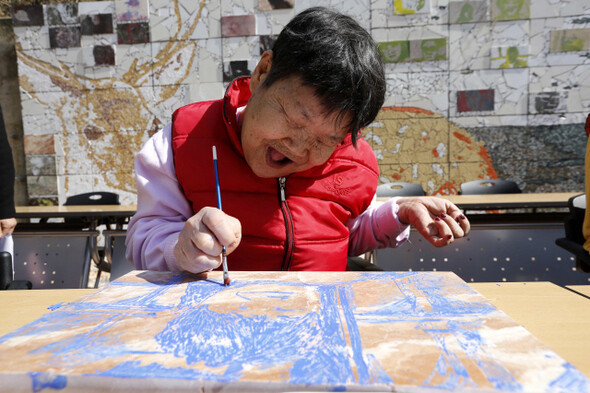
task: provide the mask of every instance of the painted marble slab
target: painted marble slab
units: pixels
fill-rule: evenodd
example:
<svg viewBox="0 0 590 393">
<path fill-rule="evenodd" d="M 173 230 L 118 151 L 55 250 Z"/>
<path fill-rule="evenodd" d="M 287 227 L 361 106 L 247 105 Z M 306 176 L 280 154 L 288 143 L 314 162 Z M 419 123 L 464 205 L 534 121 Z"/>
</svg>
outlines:
<svg viewBox="0 0 590 393">
<path fill-rule="evenodd" d="M 98 292 L 71 303 L 57 305 L 40 319 L 0 338 L 0 388 L 10 392 L 51 390 L 92 392 L 97 391 L 295 391 L 500 392 L 590 392 L 590 381 L 451 272 L 329 273 L 307 272 L 232 272 L 232 285 L 223 287 L 221 274 L 214 272 L 205 279 L 176 273 L 132 272 Z"/>
</svg>

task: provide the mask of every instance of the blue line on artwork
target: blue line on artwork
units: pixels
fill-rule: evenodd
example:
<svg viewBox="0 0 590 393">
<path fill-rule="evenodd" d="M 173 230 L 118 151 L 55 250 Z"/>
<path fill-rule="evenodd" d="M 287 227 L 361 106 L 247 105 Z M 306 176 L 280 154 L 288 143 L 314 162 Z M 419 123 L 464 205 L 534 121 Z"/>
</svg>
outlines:
<svg viewBox="0 0 590 393">
<path fill-rule="evenodd" d="M 496 362 L 492 362 L 488 360 L 479 359 L 477 363 L 480 368 L 484 373 L 488 381 L 493 384 L 494 388 L 503 391 L 515 391 L 517 392 L 522 391 L 522 386 L 506 368 Z"/>
<path fill-rule="evenodd" d="M 39 392 L 45 389 L 61 390 L 67 388 L 67 380 L 66 376 L 39 372 L 29 372 L 28 375 L 30 376 L 32 385 L 32 392 Z"/>
<path fill-rule="evenodd" d="M 343 315 L 345 319 L 351 346 L 353 359 L 357 369 L 358 375 L 358 382 L 362 384 L 367 384 L 369 381 L 369 374 L 367 366 L 363 358 L 362 342 L 361 341 L 360 332 L 351 307 L 350 300 L 353 296 L 350 292 L 352 288 L 348 287 L 339 287 L 338 290 L 339 298 Z"/>
<path fill-rule="evenodd" d="M 276 291 L 248 291 L 246 292 L 238 291 L 235 295 L 249 301 L 252 300 L 252 297 L 248 297 L 247 294 L 261 294 L 265 295 L 265 297 L 283 300 L 287 299 L 294 294 L 296 293 L 294 292 L 286 292 L 276 293 Z"/>
<path fill-rule="evenodd" d="M 67 303 L 61 302 L 57 303 L 53 305 L 51 305 L 47 308 L 51 311 L 57 310 L 58 309 L 64 306 Z"/>
<path fill-rule="evenodd" d="M 549 384 L 552 392 L 560 393 L 579 392 L 590 392 L 590 381 L 579 371 L 575 367 L 566 361 L 562 366 L 564 369 L 563 373 Z"/>
<path fill-rule="evenodd" d="M 437 275 L 409 273 L 363 273 L 346 282 L 324 283 L 281 280 L 234 280 L 229 288 L 210 280 L 189 281 L 186 274 L 146 274 L 142 287 L 154 287 L 150 293 L 108 305 L 85 300 L 84 304 L 70 303 L 19 330 L 21 334 L 13 334 L 0 338 L 0 343 L 11 337 L 49 333 L 75 326 L 84 332 L 36 349 L 33 353 L 50 352 L 48 367 L 72 364 L 87 364 L 108 357 L 124 358 L 135 354 L 171 354 L 186 361 L 187 367 L 168 367 L 157 362 L 144 364 L 140 361 L 125 361 L 105 372 L 84 374 L 128 378 L 173 378 L 228 382 L 241 381 L 249 370 L 286 369 L 285 383 L 341 387 L 346 389 L 346 384 L 393 386 L 393 381 L 373 354 L 364 353 L 359 324 L 378 324 L 398 321 L 411 322 L 424 334 L 430 335 L 440 351 L 440 356 L 429 378 L 422 382 L 424 388 L 452 389 L 476 386 L 457 353 L 450 350 L 447 345 L 458 343 L 464 354 L 478 364 L 480 369 L 494 386 L 509 391 L 518 391 L 519 387 L 514 377 L 501 364 L 487 358 L 485 340 L 477 333 L 484 323 L 481 318 L 474 320 L 473 316 L 484 316 L 497 309 L 484 301 L 463 301 L 451 296 L 458 286 Z M 158 316 L 161 311 L 173 312 L 174 317 L 154 338 L 159 348 L 153 352 L 138 351 L 112 333 L 125 318 L 132 317 L 149 319 Z M 359 311 L 354 301 L 353 285 L 363 281 L 379 282 L 397 286 L 403 296 L 387 304 L 377 304 L 368 311 Z M 232 291 L 248 311 L 250 302 L 263 297 L 271 299 L 280 315 L 257 315 L 235 308 L 233 312 L 218 312 L 210 308 L 207 301 L 223 291 Z M 314 291 L 319 301 L 319 311 L 292 309 L 287 302 L 295 292 L 292 287 L 305 287 L 305 291 Z M 588 388 L 588 381 L 570 365 L 553 383 L 557 390 Z M 186 284 L 185 292 L 174 306 L 162 305 L 158 300 L 172 287 L 166 282 Z M 436 379 L 443 382 L 436 386 L 428 385 Z"/>
</svg>

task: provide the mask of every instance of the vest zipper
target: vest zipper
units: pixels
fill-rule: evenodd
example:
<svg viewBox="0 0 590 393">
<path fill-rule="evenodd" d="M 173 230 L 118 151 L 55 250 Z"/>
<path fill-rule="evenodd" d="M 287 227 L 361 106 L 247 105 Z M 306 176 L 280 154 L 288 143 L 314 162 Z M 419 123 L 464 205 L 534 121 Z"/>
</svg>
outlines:
<svg viewBox="0 0 590 393">
<path fill-rule="evenodd" d="M 286 199 L 286 177 L 278 177 L 279 193 L 279 199 L 281 207 L 285 222 L 286 235 L 285 250 L 281 271 L 289 270 L 290 265 L 294 248 L 294 232 L 293 219 L 288 206 Z"/>
</svg>

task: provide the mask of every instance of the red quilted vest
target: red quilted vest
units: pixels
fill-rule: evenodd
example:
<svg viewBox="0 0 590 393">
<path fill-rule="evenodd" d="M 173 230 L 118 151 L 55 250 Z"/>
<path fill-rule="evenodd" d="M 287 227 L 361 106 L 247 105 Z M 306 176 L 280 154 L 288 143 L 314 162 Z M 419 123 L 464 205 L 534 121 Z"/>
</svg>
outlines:
<svg viewBox="0 0 590 393">
<path fill-rule="evenodd" d="M 378 169 L 375 156 L 369 145 L 362 139 L 357 142 L 358 150 L 353 147 L 349 136 L 337 148 L 328 161 L 323 165 L 279 179 L 259 178 L 251 171 L 244 158 L 240 140 L 240 130 L 236 123 L 236 110 L 247 103 L 250 96 L 249 78 L 239 78 L 229 87 L 223 100 L 194 103 L 178 109 L 173 113 L 172 144 L 177 178 L 195 213 L 205 206 L 217 207 L 212 152 L 212 144 L 217 148 L 222 205 L 225 212 L 241 221 L 243 238 L 240 245 L 228 258 L 229 270 L 305 270 L 342 271 L 346 269 L 349 233 L 345 224 L 349 218 L 357 216 L 367 208 L 375 192 L 378 180 Z"/>
</svg>

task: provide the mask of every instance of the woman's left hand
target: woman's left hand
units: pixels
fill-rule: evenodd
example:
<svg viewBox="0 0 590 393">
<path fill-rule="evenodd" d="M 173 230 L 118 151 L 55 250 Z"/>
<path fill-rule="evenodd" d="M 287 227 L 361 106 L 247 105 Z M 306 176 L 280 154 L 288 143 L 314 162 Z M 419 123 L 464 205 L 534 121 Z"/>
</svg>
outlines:
<svg viewBox="0 0 590 393">
<path fill-rule="evenodd" d="M 445 199 L 434 197 L 405 197 L 398 200 L 399 210 L 398 214 L 399 220 L 403 223 L 412 225 L 423 236 L 432 244 L 437 247 L 445 246 L 453 242 L 455 239 L 463 237 L 468 234 L 470 227 L 469 221 L 457 206 Z"/>
</svg>

